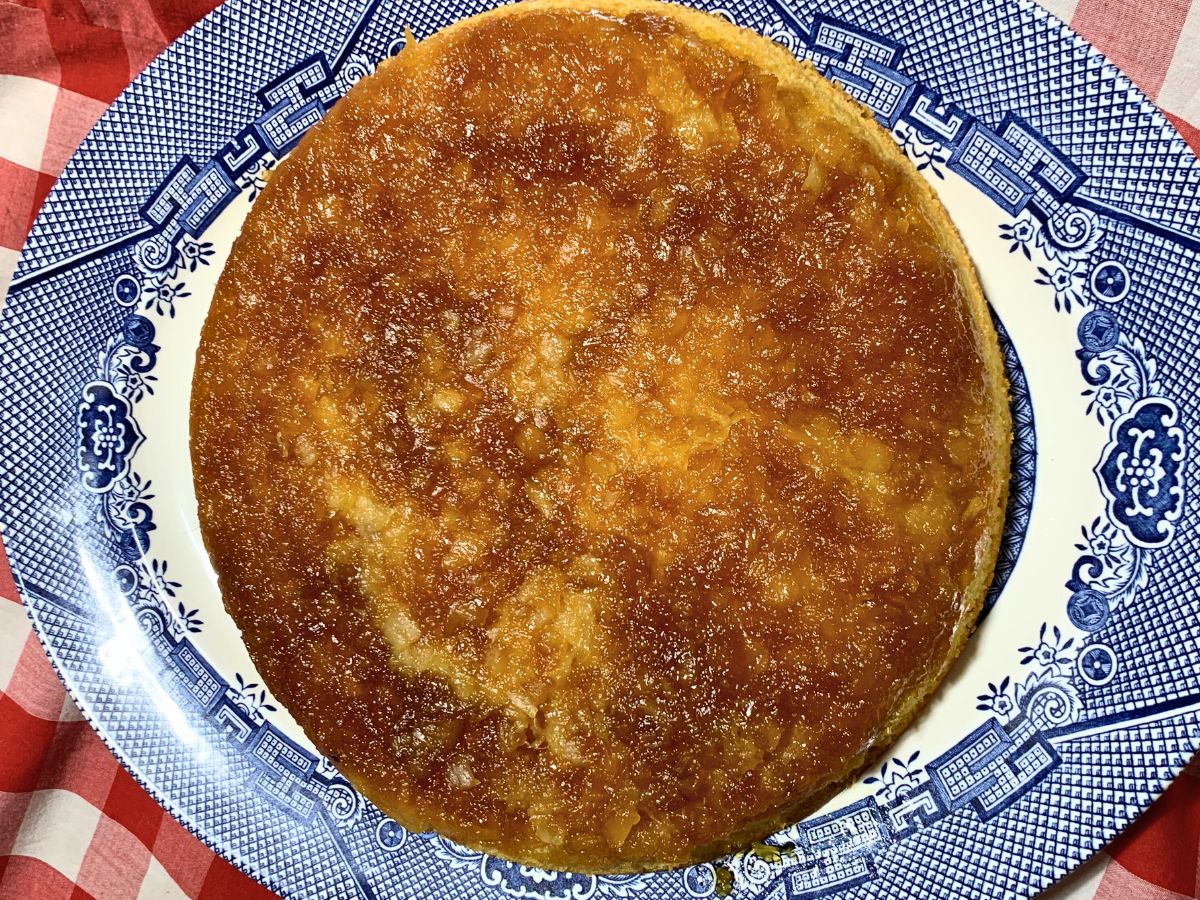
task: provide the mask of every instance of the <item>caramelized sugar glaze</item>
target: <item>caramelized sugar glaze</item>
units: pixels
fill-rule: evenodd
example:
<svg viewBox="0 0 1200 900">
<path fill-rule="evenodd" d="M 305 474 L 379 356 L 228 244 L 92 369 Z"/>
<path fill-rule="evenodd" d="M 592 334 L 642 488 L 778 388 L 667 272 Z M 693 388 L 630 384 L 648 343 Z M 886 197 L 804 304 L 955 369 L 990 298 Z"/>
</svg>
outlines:
<svg viewBox="0 0 1200 900">
<path fill-rule="evenodd" d="M 949 222 L 892 143 L 842 95 L 763 40 L 693 12 L 608 3 L 604 15 L 559 4 L 521 5 L 468 22 L 407 50 L 355 87 L 282 165 L 254 208 L 223 276 L 202 338 L 193 402 L 193 458 L 202 525 L 227 603 L 269 688 L 356 785 L 401 823 L 534 864 L 594 871 L 661 867 L 704 858 L 766 833 L 804 810 L 906 723 L 965 638 L 994 563 L 1007 469 L 1008 423 L 996 346 L 974 275 Z"/>
</svg>

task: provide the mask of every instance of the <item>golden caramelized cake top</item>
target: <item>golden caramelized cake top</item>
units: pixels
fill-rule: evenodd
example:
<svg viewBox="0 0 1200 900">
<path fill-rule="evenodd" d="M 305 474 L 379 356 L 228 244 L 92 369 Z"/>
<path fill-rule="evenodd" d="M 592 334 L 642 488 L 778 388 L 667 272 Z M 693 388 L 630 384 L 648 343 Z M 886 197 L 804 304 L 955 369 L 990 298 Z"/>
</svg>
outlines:
<svg viewBox="0 0 1200 900">
<path fill-rule="evenodd" d="M 355 785 L 399 822 L 528 863 L 593 872 L 656 868 L 707 858 L 767 833 L 810 808 L 905 725 L 965 640 L 992 572 L 1007 481 L 1009 421 L 996 341 L 973 269 L 943 210 L 889 138 L 847 97 L 769 42 L 714 18 L 660 3 L 519 3 L 462 23 L 406 50 L 357 85 L 281 165 L 251 212 L 218 287 L 200 346 L 193 396 L 193 460 L 201 523 L 227 604 L 267 685 Z"/>
</svg>

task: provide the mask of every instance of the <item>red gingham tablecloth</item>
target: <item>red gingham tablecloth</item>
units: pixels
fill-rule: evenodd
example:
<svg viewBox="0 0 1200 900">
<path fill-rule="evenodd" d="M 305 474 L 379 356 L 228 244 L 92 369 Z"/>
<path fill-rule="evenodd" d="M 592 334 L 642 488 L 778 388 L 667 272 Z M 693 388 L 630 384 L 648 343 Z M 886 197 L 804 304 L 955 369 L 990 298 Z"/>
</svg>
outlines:
<svg viewBox="0 0 1200 900">
<path fill-rule="evenodd" d="M 0 899 L 53 900 L 60 898 L 266 898 L 275 896 L 217 857 L 156 804 L 113 758 L 68 698 L 30 629 L 4 558 L 0 552 Z M 109 103 L 164 47 L 217 4 L 207 0 L 0 0 L 0 297 L 4 296 L 20 249 L 40 205 L 72 152 Z M 1200 146 L 1200 0 L 1045 0 L 1047 6 L 1108 55 L 1162 108 L 1195 149 Z M 1135 825 L 1088 865 L 1050 892 L 1059 900 L 1171 900 L 1200 897 L 1200 766 L 1194 765 Z"/>
</svg>

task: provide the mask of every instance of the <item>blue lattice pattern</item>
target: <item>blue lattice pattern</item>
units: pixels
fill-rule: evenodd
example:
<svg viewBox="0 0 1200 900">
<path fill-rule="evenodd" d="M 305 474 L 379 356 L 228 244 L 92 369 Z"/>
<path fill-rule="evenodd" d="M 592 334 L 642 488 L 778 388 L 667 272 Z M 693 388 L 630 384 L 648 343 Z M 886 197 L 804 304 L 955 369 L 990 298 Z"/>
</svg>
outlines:
<svg viewBox="0 0 1200 900">
<path fill-rule="evenodd" d="M 1199 733 L 1195 714 L 1101 734 L 1055 741 L 1061 761 L 1052 778 L 1042 782 L 1021 797 L 993 823 L 1005 835 L 1002 847 L 983 836 L 965 809 L 911 835 L 911 853 L 882 855 L 877 861 L 878 875 L 874 882 L 846 895 L 861 900 L 950 896 L 1000 898 L 1025 895 L 1049 885 L 1064 870 L 1072 867 L 1100 848 L 1133 812 L 1142 808 L 1148 787 L 1160 784 L 1180 769 Z M 1097 776 L 1108 787 L 1105 794 L 1090 789 Z"/>
<path fill-rule="evenodd" d="M 12 567 L 31 585 L 45 589 L 51 597 L 68 598 L 81 596 L 87 582 L 80 573 L 75 519 L 70 514 L 83 490 L 74 475 L 77 446 L 76 423 L 61 410 L 77 408 L 80 390 L 95 371 L 95 346 L 118 326 L 119 314 L 109 303 L 100 302 L 119 269 L 120 262 L 106 256 L 65 272 L 56 284 L 34 286 L 5 307 L 4 328 L 0 333 L 0 352 L 5 360 L 20 361 L 23 379 L 4 379 L 0 385 L 0 400 L 7 412 L 8 427 L 0 434 L 0 446 L 6 459 L 21 460 L 19 473 L 11 471 L 2 490 L 5 520 L 1 525 Z M 43 395 L 36 405 L 24 399 L 31 384 Z M 69 353 L 55 353 L 54 347 L 70 346 Z M 18 521 L 28 528 L 9 527 Z"/>
<path fill-rule="evenodd" d="M 256 14 L 252 3 L 234 2 L 222 7 L 189 32 L 188 37 L 169 48 L 114 104 L 114 114 L 101 120 L 64 171 L 61 186 L 42 211 L 44 225 L 32 236 L 15 274 L 16 279 L 76 254 L 81 247 L 91 247 L 126 238 L 141 226 L 137 208 L 151 195 L 172 166 L 160 153 L 164 143 L 178 149 L 175 162 L 182 158 L 209 159 L 223 142 L 262 109 L 249 84 L 262 85 L 309 53 L 334 53 L 364 10 L 361 5 L 283 3 L 268 15 Z M 122 180 L 114 181 L 104 161 L 108 153 L 121 157 Z M 189 111 L 187 116 L 162 117 L 163 105 Z M 108 186 L 105 197 L 82 200 L 100 186 Z"/>
<path fill-rule="evenodd" d="M 1159 372 L 1165 392 L 1177 400 L 1189 421 L 1196 421 L 1197 400 L 1189 387 L 1194 384 L 1197 373 L 1195 356 L 1188 353 L 1196 328 L 1200 328 L 1200 304 L 1184 302 L 1163 302 L 1193 296 L 1200 279 L 1200 253 L 1180 246 L 1165 236 L 1145 230 L 1130 222 L 1117 221 L 1106 231 L 1101 252 L 1107 258 L 1138 261 L 1137 278 L 1132 280 L 1130 292 L 1121 303 L 1122 311 L 1132 333 L 1162 349 L 1161 355 L 1172 362 Z"/>
<path fill-rule="evenodd" d="M 1123 710 L 1152 705 L 1164 696 L 1173 696 L 1196 690 L 1196 668 L 1200 663 L 1200 601 L 1194 587 L 1190 590 L 1153 573 L 1148 584 L 1139 594 L 1138 601 L 1115 612 L 1111 626 L 1095 638 L 1115 646 L 1126 661 L 1106 685 L 1083 690 L 1084 700 L 1096 716 L 1118 715 Z M 1169 631 L 1161 628 L 1161 623 L 1168 614 L 1176 624 Z M 1180 541 L 1194 544 L 1185 533 Z M 1181 549 L 1172 547 L 1172 552 L 1181 553 Z"/>
<path fill-rule="evenodd" d="M 818 12 L 864 22 L 876 15 L 888 22 L 884 34 L 906 46 L 903 70 L 923 85 L 951 98 L 967 112 L 994 127 L 1009 112 L 1026 120 L 1090 176 L 1088 197 L 1195 237 L 1200 217 L 1200 167 L 1172 128 L 1115 68 L 1033 2 L 1017 4 L 997 0 L 984 0 L 970 5 L 974 27 L 960 27 L 962 9 L 951 3 L 934 7 L 918 4 L 899 11 L 880 1 L 862 5 L 848 2 L 790 5 L 801 19 Z"/>
<path fill-rule="evenodd" d="M 1022 550 L 1031 514 L 1035 490 L 1037 458 L 1037 446 L 1034 413 L 1028 383 L 1016 349 L 1002 323 L 996 321 L 997 330 L 1005 360 L 1006 373 L 1010 384 L 1010 404 L 1013 423 L 1013 441 L 1011 455 L 1012 476 L 1005 519 L 1005 528 L 992 584 L 985 599 L 984 609 L 985 614 L 996 602 L 1014 568 Z"/>
</svg>

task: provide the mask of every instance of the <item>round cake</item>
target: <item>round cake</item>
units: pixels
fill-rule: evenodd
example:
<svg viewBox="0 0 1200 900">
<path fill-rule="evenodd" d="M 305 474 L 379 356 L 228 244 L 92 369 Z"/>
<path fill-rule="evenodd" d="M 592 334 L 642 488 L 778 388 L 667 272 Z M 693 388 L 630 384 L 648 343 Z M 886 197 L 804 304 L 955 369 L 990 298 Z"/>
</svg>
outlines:
<svg viewBox="0 0 1200 900">
<path fill-rule="evenodd" d="M 972 262 L 934 194 L 866 110 L 774 43 L 705 13 L 643 0 L 529 0 L 463 21 L 407 48 L 357 84 L 280 164 L 251 211 L 217 288 L 199 348 L 192 401 L 192 458 L 202 531 L 228 608 L 265 683 L 351 783 L 397 821 L 526 864 L 588 872 L 647 870 L 706 860 L 769 834 L 815 808 L 903 729 L 944 675 L 971 630 L 994 569 L 1006 495 L 1011 427 L 998 343 Z"/>
</svg>

